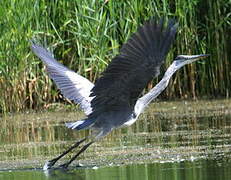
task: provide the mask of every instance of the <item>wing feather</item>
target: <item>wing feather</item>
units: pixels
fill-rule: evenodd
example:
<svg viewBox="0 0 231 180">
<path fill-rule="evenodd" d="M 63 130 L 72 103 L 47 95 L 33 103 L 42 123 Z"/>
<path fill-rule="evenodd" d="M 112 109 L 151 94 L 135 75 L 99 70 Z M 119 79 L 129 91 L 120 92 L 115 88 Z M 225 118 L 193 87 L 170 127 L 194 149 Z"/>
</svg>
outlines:
<svg viewBox="0 0 231 180">
<path fill-rule="evenodd" d="M 47 70 L 48 73 L 51 79 L 55 82 L 57 86 L 61 91 L 62 94 L 67 98 L 74 101 L 76 104 L 80 104 L 80 106 L 84 111 L 86 115 L 90 114 L 92 111 L 91 105 L 91 101 L 93 97 L 90 97 L 91 90 L 94 86 L 94 84 L 92 83 L 87 79 L 67 68 L 55 60 L 52 54 L 47 50 L 34 42 L 32 42 L 31 48 L 34 53 L 45 63 Z"/>
<path fill-rule="evenodd" d="M 115 111 L 124 107 L 129 107 L 133 109 L 136 101 L 144 88 L 145 88 L 150 80 L 158 75 L 160 67 L 163 63 L 176 34 L 177 25 L 173 19 L 167 22 L 163 19 L 159 20 L 154 19 L 144 23 L 142 27 L 138 28 L 138 31 L 134 34 L 131 37 L 122 47 L 119 54 L 114 58 L 98 80 L 92 90 L 91 96 L 94 96 L 94 98 L 91 103 L 92 103 L 92 113 L 88 116 L 94 117 L 105 111 Z"/>
</svg>

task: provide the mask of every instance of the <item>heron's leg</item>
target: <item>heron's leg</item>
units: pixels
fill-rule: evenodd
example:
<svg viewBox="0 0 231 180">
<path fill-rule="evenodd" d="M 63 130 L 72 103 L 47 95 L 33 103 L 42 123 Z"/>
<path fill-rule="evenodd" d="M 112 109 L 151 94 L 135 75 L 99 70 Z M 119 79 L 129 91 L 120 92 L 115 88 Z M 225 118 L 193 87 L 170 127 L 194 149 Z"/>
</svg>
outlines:
<svg viewBox="0 0 231 180">
<path fill-rule="evenodd" d="M 44 166 L 43 169 L 45 170 L 49 169 L 61 158 L 67 154 L 75 148 L 79 146 L 82 142 L 83 142 L 88 138 L 83 138 L 85 139 L 82 139 L 78 141 L 68 149 L 61 154 L 57 157 L 53 159 L 48 161 Z"/>
<path fill-rule="evenodd" d="M 94 141 L 92 141 L 88 143 L 81 148 L 79 152 L 66 163 L 63 164 L 58 167 L 64 168 L 67 168 L 75 159 L 89 147 L 93 142 Z"/>
</svg>

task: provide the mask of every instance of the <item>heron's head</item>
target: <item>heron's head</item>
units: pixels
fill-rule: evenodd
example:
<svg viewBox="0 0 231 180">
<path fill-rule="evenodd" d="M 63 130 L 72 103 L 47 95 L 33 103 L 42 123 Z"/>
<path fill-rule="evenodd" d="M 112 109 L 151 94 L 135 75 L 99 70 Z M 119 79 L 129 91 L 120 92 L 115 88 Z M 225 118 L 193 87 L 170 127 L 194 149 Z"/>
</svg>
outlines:
<svg viewBox="0 0 231 180">
<path fill-rule="evenodd" d="M 177 66 L 177 70 L 178 69 L 183 66 L 187 64 L 189 64 L 203 58 L 205 58 L 209 56 L 209 54 L 202 54 L 198 55 L 180 55 L 175 58 L 175 65 Z"/>
</svg>

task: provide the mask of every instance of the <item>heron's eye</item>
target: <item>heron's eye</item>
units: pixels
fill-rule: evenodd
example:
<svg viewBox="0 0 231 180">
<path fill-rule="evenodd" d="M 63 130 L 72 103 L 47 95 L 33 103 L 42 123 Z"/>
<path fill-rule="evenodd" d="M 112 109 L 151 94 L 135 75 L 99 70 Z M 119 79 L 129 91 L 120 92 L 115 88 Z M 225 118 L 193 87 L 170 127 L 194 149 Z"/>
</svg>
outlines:
<svg viewBox="0 0 231 180">
<path fill-rule="evenodd" d="M 135 112 L 132 113 L 132 118 L 136 118 L 137 114 L 136 116 Z"/>
<path fill-rule="evenodd" d="M 182 58 L 182 56 L 178 56 L 174 59 L 177 60 L 181 60 Z"/>
</svg>

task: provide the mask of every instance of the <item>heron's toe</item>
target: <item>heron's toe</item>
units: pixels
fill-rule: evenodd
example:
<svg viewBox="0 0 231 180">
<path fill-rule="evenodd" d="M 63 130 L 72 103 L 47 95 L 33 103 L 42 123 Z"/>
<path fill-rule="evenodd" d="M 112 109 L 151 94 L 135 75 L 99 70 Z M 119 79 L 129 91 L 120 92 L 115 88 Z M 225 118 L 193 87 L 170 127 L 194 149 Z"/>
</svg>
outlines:
<svg viewBox="0 0 231 180">
<path fill-rule="evenodd" d="M 47 161 L 43 167 L 43 170 L 47 170 L 51 168 L 55 163 L 54 161 Z"/>
<path fill-rule="evenodd" d="M 59 168 L 66 169 L 68 168 L 69 164 L 68 163 L 64 163 L 64 164 L 59 165 Z"/>
</svg>

